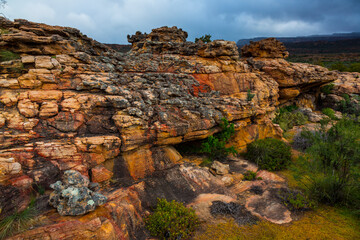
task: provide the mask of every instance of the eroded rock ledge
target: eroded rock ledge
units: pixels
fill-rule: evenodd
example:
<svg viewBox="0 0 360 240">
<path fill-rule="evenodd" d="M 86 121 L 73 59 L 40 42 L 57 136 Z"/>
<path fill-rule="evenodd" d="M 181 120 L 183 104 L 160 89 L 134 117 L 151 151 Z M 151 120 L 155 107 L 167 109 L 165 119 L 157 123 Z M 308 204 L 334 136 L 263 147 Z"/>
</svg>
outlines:
<svg viewBox="0 0 360 240">
<path fill-rule="evenodd" d="M 319 86 L 336 80 L 338 91 L 359 89 L 358 75 L 340 74 L 318 66 L 290 63 L 283 59 L 287 54 L 281 43 L 271 40 L 269 47 L 265 42 L 248 47 L 244 58 L 240 58 L 235 42 L 217 40 L 207 44 L 186 42 L 187 33 L 181 29 L 164 27 L 155 29 L 149 34 L 138 33 L 128 37 L 133 49 L 127 53 L 119 53 L 85 36 L 75 29 L 35 23 L 24 20 L 10 21 L 0 17 L 0 52 L 12 55 L 12 59 L 0 62 L 0 185 L 0 204 L 2 216 L 10 214 L 15 210 L 14 204 L 22 208 L 26 206 L 33 185 L 47 187 L 60 179 L 66 170 L 76 170 L 89 177 L 92 182 L 106 183 L 111 178 L 121 178 L 140 182 L 128 188 L 121 188 L 104 193 L 110 201 L 91 221 L 94 231 L 85 229 L 80 219 L 61 227 L 71 229 L 69 236 L 77 224 L 85 236 L 115 232 L 119 238 L 133 238 L 142 224 L 143 205 L 148 206 L 157 198 L 147 192 L 159 189 L 159 196 L 176 196 L 169 187 L 174 186 L 180 191 L 189 191 L 190 199 L 176 198 L 189 202 L 201 193 L 219 193 L 234 196 L 213 176 L 197 167 L 180 165 L 182 157 L 172 146 L 183 142 L 203 139 L 219 131 L 218 124 L 223 116 L 236 125 L 236 135 L 232 142 L 240 150 L 256 138 L 281 137 L 281 130 L 270 121 L 269 117 L 280 103 L 295 101 L 307 106 L 315 104 Z M 125 210 L 127 217 L 113 220 L 109 213 L 120 216 Z M 142 182 L 145 178 L 152 177 L 155 172 L 164 177 Z M 45 234 L 46 230 L 37 229 L 32 234 Z M 256 96 L 248 100 L 248 90 Z M 346 81 L 349 77 L 353 80 L 351 87 Z M 59 229 L 56 221 L 52 227 Z"/>
</svg>

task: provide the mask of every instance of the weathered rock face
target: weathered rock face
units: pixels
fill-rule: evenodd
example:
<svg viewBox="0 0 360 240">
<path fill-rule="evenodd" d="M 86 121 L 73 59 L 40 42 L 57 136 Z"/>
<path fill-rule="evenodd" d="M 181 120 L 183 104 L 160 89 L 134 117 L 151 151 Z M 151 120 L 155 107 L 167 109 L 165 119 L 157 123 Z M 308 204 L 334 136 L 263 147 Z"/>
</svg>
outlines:
<svg viewBox="0 0 360 240">
<path fill-rule="evenodd" d="M 243 57 L 250 57 L 269 58 L 284 58 L 288 57 L 289 53 L 287 52 L 285 47 L 283 43 L 279 41 L 274 38 L 266 38 L 268 39 L 261 40 L 257 42 L 250 42 L 250 44 L 245 46 L 241 49 L 241 53 Z"/>
<path fill-rule="evenodd" d="M 205 169 L 181 163 L 182 156 L 172 146 L 183 142 L 204 139 L 220 130 L 219 124 L 224 116 L 235 125 L 236 132 L 232 143 L 240 150 L 253 140 L 270 136 L 281 138 L 281 130 L 270 121 L 269 117 L 280 103 L 298 100 L 314 108 L 317 96 L 314 92 L 318 86 L 335 80 L 344 82 L 350 75 L 341 75 L 313 65 L 288 63 L 282 58 L 286 56 L 285 48 L 274 40 L 249 47 L 249 58 L 240 59 L 235 42 L 217 40 L 207 44 L 186 42 L 187 33 L 175 27 L 154 29 L 150 34 L 137 33 L 129 38 L 133 49 L 128 53 L 119 53 L 83 35 L 76 29 L 50 26 L 21 20 L 9 21 L 0 17 L 0 27 L 5 30 L 0 37 L 0 51 L 5 51 L 14 57 L 0 62 L 0 192 L 9 195 L 0 199 L 1 214 L 10 214 L 16 210 L 16 205 L 26 207 L 33 184 L 47 188 L 69 170 L 75 170 L 103 186 L 108 186 L 110 178 L 121 179 L 123 185 L 113 189 L 108 189 L 104 194 L 110 201 L 90 214 L 93 218 L 73 222 L 84 236 L 98 238 L 105 234 L 111 239 L 115 235 L 121 239 L 137 239 L 136 233 L 142 233 L 144 208 L 152 206 L 158 196 L 190 202 L 200 194 L 218 194 L 237 198 L 227 187 L 235 181 L 229 174 L 216 178 Z M 77 231 L 70 224 L 58 225 L 61 219 L 51 223 L 56 239 L 65 239 Z M 29 239 L 33 236 L 48 237 L 50 230 L 39 228 L 29 232 Z M 262 210 L 249 203 L 250 210 L 264 217 Z M 358 88 L 355 74 L 350 88 Z M 83 222 L 91 222 L 91 230 L 85 229 Z M 22 201 L 10 201 L 8 196 L 24 199 Z M 256 202 L 262 202 L 268 199 L 266 194 Z M 249 99 L 248 90 L 255 96 Z M 69 229 L 67 236 L 64 229 Z"/>
<path fill-rule="evenodd" d="M 84 36 L 75 29 L 43 25 L 22 20 L 8 21 L 1 18 L 2 27 L 7 29 L 8 33 L 1 35 L 1 44 L 3 51 L 10 51 L 20 55 L 20 58 L 0 63 L 0 99 L 1 103 L 0 124 L 0 160 L 14 167 L 2 177 L 4 182 L 20 176 L 27 176 L 36 184 L 47 186 L 57 180 L 64 171 L 74 169 L 98 182 L 108 181 L 114 171 L 114 176 L 129 176 L 136 180 L 151 175 L 154 171 L 171 167 L 172 161 L 160 164 L 156 155 L 157 147 L 173 145 L 181 142 L 202 139 L 218 131 L 217 124 L 223 116 L 234 122 L 241 121 L 239 126 L 243 127 L 244 120 L 264 118 L 268 112 L 272 112 L 278 103 L 278 83 L 260 71 L 252 70 L 250 65 L 245 61 L 240 61 L 235 43 L 224 41 L 217 41 L 207 44 L 197 44 L 184 41 L 187 34 L 179 28 L 160 28 L 142 38 L 133 37 L 133 50 L 126 54 L 116 52 Z M 247 93 L 249 89 L 256 95 L 251 101 L 247 101 Z M 245 121 L 247 125 L 252 125 L 251 121 Z"/>
</svg>

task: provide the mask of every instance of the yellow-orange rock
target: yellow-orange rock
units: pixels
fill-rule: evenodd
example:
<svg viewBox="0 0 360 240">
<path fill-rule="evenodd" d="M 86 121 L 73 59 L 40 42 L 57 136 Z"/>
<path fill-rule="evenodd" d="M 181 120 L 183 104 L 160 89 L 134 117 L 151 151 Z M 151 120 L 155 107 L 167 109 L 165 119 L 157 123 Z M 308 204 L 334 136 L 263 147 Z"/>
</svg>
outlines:
<svg viewBox="0 0 360 240">
<path fill-rule="evenodd" d="M 52 117 L 56 115 L 57 115 L 58 111 L 58 104 L 56 102 L 52 101 L 47 101 L 49 102 L 44 102 L 42 103 L 40 108 L 39 117 L 44 118 Z"/>
<path fill-rule="evenodd" d="M 113 172 L 110 171 L 105 168 L 104 166 L 99 165 L 91 169 L 91 173 L 92 173 L 91 177 L 91 181 L 94 182 L 99 182 L 97 183 L 103 182 L 109 180 L 113 176 Z"/>
<path fill-rule="evenodd" d="M 38 108 L 39 108 L 38 104 L 27 99 L 19 102 L 17 108 L 18 106 L 19 111 L 23 116 L 28 117 L 36 117 L 39 112 Z"/>
</svg>

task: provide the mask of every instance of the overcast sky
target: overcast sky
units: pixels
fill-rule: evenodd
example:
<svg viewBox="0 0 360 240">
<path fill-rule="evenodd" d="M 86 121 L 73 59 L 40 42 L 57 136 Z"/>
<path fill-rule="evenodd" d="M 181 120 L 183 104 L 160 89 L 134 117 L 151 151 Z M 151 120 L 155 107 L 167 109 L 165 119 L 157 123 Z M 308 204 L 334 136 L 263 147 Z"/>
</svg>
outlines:
<svg viewBox="0 0 360 240">
<path fill-rule="evenodd" d="M 337 32 L 360 32 L 360 0 L 8 0 L 6 6 L 2 11 L 5 16 L 11 19 L 22 18 L 37 22 L 41 22 L 52 25 L 68 26 L 78 28 L 85 34 L 103 43 L 116 43 L 123 44 L 127 43 L 127 34 L 134 34 L 137 30 L 149 33 L 151 29 L 163 26 L 178 26 L 189 33 L 188 41 L 193 41 L 197 37 L 207 34 L 211 34 L 213 39 L 222 39 L 236 41 L 242 38 L 280 36 L 296 36 L 318 34 L 325 34 Z"/>
</svg>

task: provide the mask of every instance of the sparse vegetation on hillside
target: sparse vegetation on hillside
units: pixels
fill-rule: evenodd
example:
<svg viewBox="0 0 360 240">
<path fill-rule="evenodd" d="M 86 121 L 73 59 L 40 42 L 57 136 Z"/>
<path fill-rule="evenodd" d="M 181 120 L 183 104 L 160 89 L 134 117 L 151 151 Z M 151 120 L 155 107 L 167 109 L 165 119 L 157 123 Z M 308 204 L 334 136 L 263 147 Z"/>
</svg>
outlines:
<svg viewBox="0 0 360 240">
<path fill-rule="evenodd" d="M 323 129 L 313 132 L 305 131 L 302 135 L 308 142 L 308 146 L 305 150 L 306 154 L 298 158 L 294 169 L 297 177 L 304 185 L 310 197 L 322 203 L 333 205 L 342 205 L 351 208 L 360 215 L 360 134 L 360 122 L 356 120 L 346 118 L 339 121 L 327 132 Z"/>
</svg>

